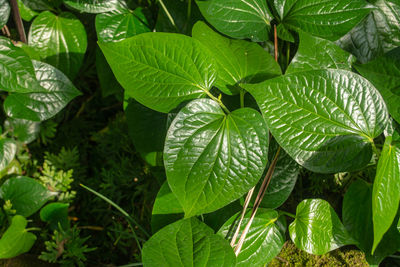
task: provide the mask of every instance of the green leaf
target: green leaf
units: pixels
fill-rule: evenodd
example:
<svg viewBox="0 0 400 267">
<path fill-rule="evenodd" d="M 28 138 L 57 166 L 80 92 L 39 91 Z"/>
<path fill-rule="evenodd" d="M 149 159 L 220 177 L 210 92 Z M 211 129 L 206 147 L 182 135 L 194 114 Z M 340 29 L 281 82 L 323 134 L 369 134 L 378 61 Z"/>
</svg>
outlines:
<svg viewBox="0 0 400 267">
<path fill-rule="evenodd" d="M 40 88 L 40 86 L 36 80 L 35 75 L 34 69 L 30 58 L 24 51 L 23 49 L 14 46 L 9 39 L 0 36 L 0 74 L 1 72 L 0 81 L 0 90 L 11 92 L 25 92 L 31 90 L 35 88 Z"/>
<path fill-rule="evenodd" d="M 9 4 L 7 0 L 0 0 L 0 28 L 2 28 L 8 21 L 8 20 L 10 13 L 11 9 Z"/>
<path fill-rule="evenodd" d="M 64 0 L 22 0 L 23 4 L 29 8 L 33 10 L 40 10 L 38 11 L 47 10 L 51 10 L 61 5 L 63 1 Z"/>
<path fill-rule="evenodd" d="M 374 241 L 372 251 L 373 252 L 391 225 L 397 213 L 400 199 L 400 148 L 396 145 L 392 143 L 392 139 L 390 136 L 386 138 L 378 163 L 377 170 L 373 188 L 372 207 L 374 234 Z"/>
<path fill-rule="evenodd" d="M 21 119 L 8 118 L 5 122 L 4 124 L 4 128 L 11 133 L 13 137 L 15 137 L 18 141 L 24 143 L 22 144 L 26 144 L 30 143 L 36 139 L 40 131 L 40 123 L 32 121 Z"/>
<path fill-rule="evenodd" d="M 285 74 L 302 71 L 317 69 L 329 69 L 327 68 L 337 69 L 352 70 L 352 64 L 356 59 L 356 58 L 332 42 L 327 40 L 312 36 L 305 33 L 300 33 L 300 42 L 299 47 L 295 56 L 292 60 Z"/>
<path fill-rule="evenodd" d="M 72 8 L 79 11 L 83 13 L 95 13 L 93 14 L 101 13 L 110 12 L 118 9 L 125 6 L 124 2 L 120 0 L 64 0 L 64 4 L 71 8 Z"/>
<path fill-rule="evenodd" d="M 30 233 L 26 230 L 27 221 L 24 217 L 19 215 L 15 215 L 12 219 L 11 225 L 10 226 L 3 235 L 0 240 L 0 259 L 12 258 L 29 251 L 33 245 L 36 240 L 36 236 L 34 234 Z"/>
<path fill-rule="evenodd" d="M 68 214 L 68 210 L 69 204 L 65 203 L 53 202 L 55 203 L 50 203 L 43 207 L 40 212 L 40 217 L 42 221 L 47 222 L 50 224 L 50 228 L 53 230 L 58 230 L 59 228 L 59 223 L 62 228 L 62 229 L 67 230 L 69 227 Z"/>
<path fill-rule="evenodd" d="M 261 203 L 261 207 L 273 209 L 277 208 L 283 204 L 288 198 L 295 186 L 300 169 L 300 167 L 285 151 L 281 150 L 269 185 L 266 192 L 264 197 Z M 274 156 L 279 146 L 275 140 L 270 142 L 269 151 L 269 161 L 272 162 Z"/>
<path fill-rule="evenodd" d="M 10 94 L 6 99 L 4 103 L 4 109 L 9 117 L 24 119 L 34 121 L 44 121 L 54 116 L 60 111 L 74 98 L 80 94 L 80 93 L 66 76 L 62 72 L 48 64 L 37 61 L 32 61 L 35 69 L 37 79 L 41 86 L 39 90 L 32 90 L 25 93 L 18 93 Z"/>
<path fill-rule="evenodd" d="M 99 47 L 97 47 L 96 50 L 96 66 L 97 76 L 100 84 L 102 97 L 106 97 L 112 95 L 122 95 L 123 93 L 123 89 L 116 79 L 112 71 Z"/>
<path fill-rule="evenodd" d="M 344 197 L 343 202 L 343 208 L 342 212 L 343 216 L 343 223 L 351 237 L 357 241 L 357 246 L 365 253 L 368 263 L 371 264 L 377 265 L 386 257 L 396 252 L 400 244 L 400 235 L 397 231 L 394 223 L 391 228 L 388 232 L 387 232 L 372 256 L 371 253 L 373 242 L 373 232 L 372 209 L 372 186 L 364 181 L 362 180 L 357 180 L 351 184 Z"/>
<path fill-rule="evenodd" d="M 216 72 L 214 68 L 212 56 L 204 46 L 197 40 L 183 35 L 168 33 L 146 33 L 115 43 L 101 43 L 99 44 L 119 83 L 123 86 L 129 96 L 135 99 L 142 104 L 157 111 L 166 113 L 174 109 L 183 102 L 202 97 L 211 89 L 216 77 Z"/>
<path fill-rule="evenodd" d="M 19 177 L 14 177 L 9 179 L 1 185 L 0 190 L 0 197 L 4 200 L 10 200 L 12 204 L 12 208 L 16 210 L 16 213 L 25 217 L 28 217 L 33 214 L 41 208 L 54 194 L 49 191 L 41 184 L 35 180 L 31 178 L 21 176 Z"/>
<path fill-rule="evenodd" d="M 20 13 L 22 19 L 26 21 L 30 21 L 39 14 L 39 13 L 33 10 L 24 4 L 23 0 L 17 0 L 18 6 Z"/>
<path fill-rule="evenodd" d="M 263 119 L 259 113 L 253 109 L 247 108 L 239 109 L 227 115 L 223 111 L 215 101 L 208 99 L 199 99 L 191 102 L 177 114 L 168 131 L 164 151 L 164 161 L 168 182 L 172 191 L 178 199 L 184 210 L 186 217 L 207 213 L 218 209 L 239 198 L 254 186 L 260 178 L 267 162 L 268 140 L 267 128 Z"/>
<path fill-rule="evenodd" d="M 400 48 L 397 48 L 388 53 L 383 56 L 376 59 L 375 60 L 363 65 L 358 64 L 354 65 L 354 66 L 359 73 L 366 78 L 378 89 L 385 101 L 387 105 L 390 114 L 396 121 L 400 123 L 400 108 L 399 104 L 400 98 Z"/>
<path fill-rule="evenodd" d="M 281 75 L 281 70 L 279 65 L 275 61 L 273 57 L 260 46 L 258 44 L 242 40 L 231 40 L 215 32 L 203 22 L 196 23 L 192 31 L 193 38 L 197 39 L 205 45 L 213 56 L 216 62 L 216 67 L 218 75 L 215 85 L 223 92 L 230 95 L 239 93 L 241 89 L 238 85 L 240 83 L 256 83 L 274 77 Z"/>
<path fill-rule="evenodd" d="M 328 252 L 345 245 L 355 244 L 355 242 L 349 235 L 332 207 L 325 200 L 319 199 L 305 199 L 297 206 L 296 213 L 296 219 L 289 226 L 290 237 L 297 247 L 309 253 L 316 255 L 322 255 Z"/>
<path fill-rule="evenodd" d="M 267 2 L 263 0 L 211 0 L 203 1 L 197 0 L 196 2 L 201 12 L 208 22 L 220 32 L 231 37 L 239 39 L 250 39 L 257 42 L 269 40 L 268 35 L 270 28 L 270 22 L 273 18 L 268 8 Z"/>
<path fill-rule="evenodd" d="M 303 31 L 319 37 L 333 41 L 337 40 L 351 30 L 355 26 L 374 8 L 363 0 L 355 0 L 351 1 L 343 0 L 327 0 L 323 1 L 317 0 L 292 0 L 288 1 L 274 1 L 279 3 L 276 8 L 281 18 L 281 22 L 286 29 L 286 30 L 291 29 L 297 31 Z"/>
<path fill-rule="evenodd" d="M 356 170 L 368 164 L 372 156 L 371 145 L 372 140 L 383 132 L 388 122 L 388 115 L 384 101 L 375 88 L 366 80 L 360 76 L 351 72 L 343 70 L 332 70 L 328 69 L 298 72 L 272 79 L 256 85 L 243 85 L 255 98 L 263 114 L 271 133 L 286 152 L 301 165 L 315 172 L 329 173 Z"/>
<path fill-rule="evenodd" d="M 156 197 L 153 207 L 152 213 L 151 224 L 152 232 L 155 233 L 159 230 L 166 226 L 183 218 L 184 212 L 179 202 L 169 187 L 168 183 L 164 182 L 161 187 Z"/>
<path fill-rule="evenodd" d="M 87 38 L 85 29 L 82 23 L 72 13 L 64 12 L 57 16 L 47 10 L 35 18 L 31 25 L 28 38 L 29 45 L 35 48 L 41 55 L 44 61 L 58 68 L 70 78 L 73 79 L 78 73 L 83 61 L 87 46 Z"/>
<path fill-rule="evenodd" d="M 213 233 L 213 230 L 194 217 L 189 219 L 181 220 L 167 226 L 156 233 L 147 241 L 143 247 L 142 254 L 142 259 L 144 266 L 152 267 L 165 266 L 194 266 L 198 267 L 203 266 L 235 266 L 235 254 L 227 241 L 220 236 Z"/>
<path fill-rule="evenodd" d="M 286 240 L 285 234 L 286 228 L 286 223 L 283 216 L 279 218 L 278 213 L 274 210 L 262 209 L 258 209 L 257 213 L 252 223 L 243 245 L 241 251 L 237 257 L 237 261 L 236 266 L 265 266 L 274 258 L 279 254 Z M 234 233 L 237 227 L 237 222 L 240 217 L 241 211 L 228 220 L 221 228 L 218 233 L 229 240 L 231 240 Z M 251 214 L 251 210 L 249 210 L 243 219 L 239 233 L 242 233 L 250 218 Z"/>
<path fill-rule="evenodd" d="M 114 42 L 123 40 L 141 33 L 149 32 L 150 30 L 147 20 L 143 13 L 141 8 L 138 8 L 133 11 L 129 10 L 117 11 L 106 13 L 96 15 L 96 20 L 95 22 L 98 39 L 101 42 Z"/>
<path fill-rule="evenodd" d="M 17 150 L 17 146 L 15 142 L 11 139 L 0 139 L 0 171 L 4 170 L 11 162 L 14 158 L 16 154 Z"/>
<path fill-rule="evenodd" d="M 374 3 L 376 7 L 364 20 L 338 41 L 341 47 L 355 55 L 361 63 L 365 63 L 386 52 L 400 45 L 400 0 L 379 0 Z"/>
<path fill-rule="evenodd" d="M 167 129 L 167 125 L 168 115 L 164 113 L 159 113 L 148 108 L 135 101 L 131 101 L 125 111 L 129 134 L 136 149 L 141 155 L 144 160 L 152 166 L 158 166 L 162 165 L 162 156 Z"/>
</svg>

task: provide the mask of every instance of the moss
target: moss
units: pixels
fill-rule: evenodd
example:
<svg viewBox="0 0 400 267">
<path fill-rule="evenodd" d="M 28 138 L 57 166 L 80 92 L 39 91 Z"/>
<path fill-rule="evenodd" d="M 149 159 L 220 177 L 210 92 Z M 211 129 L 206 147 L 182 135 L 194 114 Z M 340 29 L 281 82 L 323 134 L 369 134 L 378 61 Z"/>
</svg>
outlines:
<svg viewBox="0 0 400 267">
<path fill-rule="evenodd" d="M 288 241 L 285 244 L 281 252 L 268 266 L 271 267 L 285 266 L 314 267 L 322 266 L 327 267 L 345 266 L 360 267 L 369 266 L 367 262 L 363 253 L 357 249 L 353 247 L 346 247 L 338 249 L 324 255 L 320 256 L 312 255 L 305 252 L 297 248 L 292 242 Z"/>
</svg>

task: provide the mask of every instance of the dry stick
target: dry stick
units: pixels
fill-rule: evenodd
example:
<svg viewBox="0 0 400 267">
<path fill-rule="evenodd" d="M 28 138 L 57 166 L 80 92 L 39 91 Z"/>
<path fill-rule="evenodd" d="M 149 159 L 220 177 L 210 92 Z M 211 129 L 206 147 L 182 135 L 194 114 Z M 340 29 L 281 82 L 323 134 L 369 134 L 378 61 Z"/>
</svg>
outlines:
<svg viewBox="0 0 400 267">
<path fill-rule="evenodd" d="M 26 35 L 25 32 L 22 20 L 20 14 L 18 6 L 17 0 L 10 0 L 11 4 L 13 13 L 13 17 L 20 37 L 21 42 L 26 43 L 27 43 Z"/>
<path fill-rule="evenodd" d="M 251 216 L 241 236 L 235 249 L 235 252 L 236 256 L 240 253 L 241 249 L 251 225 L 253 220 L 264 196 L 270 182 L 275 169 L 276 164 L 280 153 L 280 147 L 279 147 L 271 164 L 260 188 L 253 207 Z"/>
<path fill-rule="evenodd" d="M 11 36 L 11 34 L 7 26 L 8 25 L 3 25 L 5 26 L 1 29 L 3 34 L 8 37 L 10 38 Z"/>
<path fill-rule="evenodd" d="M 234 235 L 230 244 L 232 248 L 233 246 L 234 248 L 236 241 L 236 240 L 240 230 L 241 224 L 245 215 L 248 205 L 249 204 L 253 194 L 255 187 L 253 187 L 248 193 L 245 200 L 243 208 L 239 222 Z"/>
</svg>

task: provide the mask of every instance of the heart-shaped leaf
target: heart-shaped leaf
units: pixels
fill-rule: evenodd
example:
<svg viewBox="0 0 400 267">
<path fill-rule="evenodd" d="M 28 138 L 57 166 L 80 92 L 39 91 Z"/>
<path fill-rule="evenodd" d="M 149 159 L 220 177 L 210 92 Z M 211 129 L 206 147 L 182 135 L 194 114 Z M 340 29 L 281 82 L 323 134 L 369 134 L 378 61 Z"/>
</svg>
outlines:
<svg viewBox="0 0 400 267">
<path fill-rule="evenodd" d="M 143 264 L 150 267 L 167 266 L 194 266 L 199 267 L 204 266 L 235 266 L 235 255 L 228 242 L 218 235 L 214 234 L 213 230 L 206 225 L 195 218 L 180 220 L 163 228 L 151 237 L 143 246 L 142 257 Z"/>
<path fill-rule="evenodd" d="M 257 213 L 252 223 L 243 245 L 241 251 L 237 257 L 237 261 L 236 266 L 265 266 L 275 257 L 279 254 L 285 242 L 286 222 L 284 217 L 279 217 L 278 213 L 274 210 L 262 209 L 258 209 Z M 229 240 L 232 238 L 232 234 L 236 231 L 238 218 L 240 218 L 240 212 L 229 219 L 221 228 L 217 233 Z M 242 233 L 248 222 L 251 215 L 251 209 L 245 215 L 244 219 L 243 219 L 239 233 Z"/>
<path fill-rule="evenodd" d="M 342 246 L 357 243 L 349 235 L 332 207 L 325 200 L 319 199 L 305 199 L 297 206 L 296 213 L 296 219 L 289 226 L 290 237 L 297 247 L 309 253 L 316 255 L 321 255 L 333 250 Z"/>
<path fill-rule="evenodd" d="M 53 230 L 59 230 L 59 225 L 60 225 L 62 229 L 66 230 L 69 228 L 68 213 L 68 209 L 69 205 L 70 204 L 66 203 L 54 202 L 56 203 L 50 203 L 43 207 L 40 212 L 40 217 L 42 221 L 47 222 L 50 224 L 50 228 Z"/>
<path fill-rule="evenodd" d="M 20 13 L 22 19 L 26 21 L 30 21 L 39 14 L 39 13 L 31 9 L 30 7 L 26 6 L 23 0 L 17 0 L 18 6 Z"/>
<path fill-rule="evenodd" d="M 267 2 L 263 0 L 208 0 L 204 1 L 198 0 L 196 2 L 201 12 L 208 22 L 220 32 L 231 37 L 241 39 L 250 39 L 254 41 L 264 41 L 268 40 L 268 33 L 270 29 L 270 21 L 272 20 L 272 16 L 268 8 Z"/>
<path fill-rule="evenodd" d="M 64 0 L 20 0 L 29 8 L 35 10 L 39 10 L 39 11 L 52 9 L 61 5 L 63 1 Z"/>
<path fill-rule="evenodd" d="M 21 176 L 19 177 L 14 177 L 7 180 L 0 188 L 0 197 L 4 200 L 10 200 L 12 204 L 12 208 L 16 210 L 16 213 L 25 217 L 28 217 L 33 214 L 41 208 L 54 194 L 49 191 L 41 184 L 35 180 L 31 178 Z"/>
<path fill-rule="evenodd" d="M 371 253 L 373 242 L 372 200 L 372 186 L 364 181 L 362 180 L 357 180 L 351 184 L 344 197 L 342 213 L 343 217 L 343 223 L 348 233 L 357 241 L 357 245 L 364 253 L 369 264 L 374 265 L 378 265 L 386 257 L 396 252 L 400 244 L 400 233 L 397 232 L 396 226 L 396 222 L 394 222 L 388 232 L 384 236 L 384 237 L 372 256 Z"/>
<path fill-rule="evenodd" d="M 355 0 L 351 1 L 343 0 L 327 0 L 323 1 L 317 0 L 290 0 L 288 1 L 274 1 L 275 8 L 280 16 L 280 21 L 286 29 L 291 29 L 297 31 L 304 31 L 313 35 L 316 36 L 333 41 L 337 40 L 351 30 L 355 26 L 374 8 L 363 0 Z"/>
<path fill-rule="evenodd" d="M 125 7 L 124 1 L 120 0 L 64 0 L 65 5 L 66 5 L 71 8 L 75 9 L 83 13 L 102 13 L 114 11 L 118 9 L 122 6 L 123 7 Z"/>
<path fill-rule="evenodd" d="M 20 142 L 27 144 L 35 140 L 37 137 L 40 131 L 40 123 L 27 120 L 21 119 L 8 118 L 5 122 L 3 127 L 7 130 Z"/>
<path fill-rule="evenodd" d="M 28 37 L 29 45 L 35 48 L 40 54 L 44 61 L 58 68 L 70 78 L 73 79 L 78 73 L 83 61 L 87 46 L 87 38 L 85 29 L 82 23 L 72 13 L 66 12 L 56 15 L 48 11 L 44 11 L 32 22 Z"/>
<path fill-rule="evenodd" d="M 66 76 L 62 72 L 50 65 L 39 61 L 32 61 L 35 69 L 37 79 L 41 85 L 40 89 L 32 90 L 22 93 L 15 93 L 9 95 L 4 103 L 4 108 L 8 116 L 15 118 L 25 119 L 33 121 L 44 121 L 54 116 L 60 111 L 74 98 L 81 94 Z"/>
<path fill-rule="evenodd" d="M 372 200 L 372 208 L 374 231 L 374 241 L 372 251 L 373 253 L 374 251 L 384 235 L 390 227 L 397 213 L 400 200 L 400 149 L 397 144 L 392 144 L 392 138 L 387 136 L 379 159 L 376 176 L 374 182 Z"/>
<path fill-rule="evenodd" d="M 385 103 L 377 90 L 367 80 L 356 74 L 343 70 L 311 70 L 313 71 L 298 72 L 272 79 L 256 85 L 246 84 L 242 86 L 251 93 L 255 98 L 273 135 L 286 152 L 300 164 L 313 171 L 326 173 L 355 170 L 364 166 L 370 161 L 372 153 L 370 144 L 374 138 L 382 133 L 388 122 L 388 115 Z"/>
<path fill-rule="evenodd" d="M 29 251 L 35 242 L 37 237 L 33 234 L 26 231 L 27 221 L 24 217 L 19 215 L 15 215 L 12 219 L 11 224 L 3 235 L 0 240 L 0 259 L 12 258 Z"/>
<path fill-rule="evenodd" d="M 0 70 L 1 74 L 0 79 L 0 90 L 11 92 L 25 92 L 36 88 L 40 88 L 40 86 L 36 80 L 33 66 L 31 60 L 24 50 L 18 47 L 15 47 L 9 39 L 0 36 Z"/>
<path fill-rule="evenodd" d="M 8 20 L 10 13 L 11 9 L 9 4 L 7 0 L 0 0 L 0 28 L 2 28 L 8 21 Z"/>
<path fill-rule="evenodd" d="M 257 111 L 249 108 L 238 109 L 226 115 L 216 101 L 208 99 L 199 99 L 191 102 L 179 112 L 168 130 L 164 151 L 164 160 L 168 182 L 172 191 L 179 201 L 185 212 L 186 217 L 214 211 L 226 205 L 240 197 L 255 185 L 260 178 L 267 162 L 268 140 L 267 128 L 263 119 Z"/>
<path fill-rule="evenodd" d="M 208 51 L 198 40 L 184 35 L 168 33 L 145 33 L 116 43 L 100 43 L 101 48 L 117 79 L 124 88 L 128 96 L 134 98 L 142 104 L 154 110 L 166 113 L 174 109 L 180 104 L 185 101 L 203 97 L 212 86 L 216 77 L 216 72 L 214 68 L 212 55 Z"/>
<path fill-rule="evenodd" d="M 386 52 L 400 45 L 400 1 L 396 0 L 379 0 L 372 3 L 375 5 L 376 9 L 371 12 L 364 20 L 338 41 L 341 47 L 355 55 L 361 63 L 365 63 Z"/>
<path fill-rule="evenodd" d="M 138 8 L 133 11 L 127 9 L 111 12 L 101 14 L 97 14 L 95 23 L 98 39 L 101 42 L 114 42 L 122 40 L 136 35 L 142 33 L 148 32 L 150 31 L 147 20 L 143 13 L 141 8 Z"/>
<path fill-rule="evenodd" d="M 349 53 L 343 50 L 337 45 L 330 41 L 309 35 L 305 33 L 299 33 L 300 41 L 299 47 L 296 54 L 285 73 L 287 74 L 295 72 L 317 69 L 329 69 L 327 68 L 337 69 L 352 70 L 352 63 L 357 59 Z"/>
<path fill-rule="evenodd" d="M 14 140 L 10 139 L 0 139 L 0 171 L 4 170 L 11 162 L 14 158 L 16 154 L 17 150 L 17 146 Z"/>
<path fill-rule="evenodd" d="M 192 33 L 193 38 L 197 39 L 205 45 L 209 49 L 215 60 L 218 75 L 215 85 L 223 92 L 230 95 L 239 93 L 241 89 L 238 85 L 240 83 L 256 83 L 274 77 L 281 75 L 281 71 L 280 67 L 273 57 L 260 46 L 258 44 L 242 40 L 231 40 L 215 32 L 203 22 L 199 21 L 193 28 Z"/>
<path fill-rule="evenodd" d="M 357 64 L 354 66 L 359 73 L 370 81 L 379 91 L 382 95 L 388 107 L 389 113 L 396 121 L 400 123 L 400 108 L 399 104 L 400 98 L 400 48 L 396 48 L 383 56 L 376 59 L 366 64 L 361 65 Z"/>
</svg>

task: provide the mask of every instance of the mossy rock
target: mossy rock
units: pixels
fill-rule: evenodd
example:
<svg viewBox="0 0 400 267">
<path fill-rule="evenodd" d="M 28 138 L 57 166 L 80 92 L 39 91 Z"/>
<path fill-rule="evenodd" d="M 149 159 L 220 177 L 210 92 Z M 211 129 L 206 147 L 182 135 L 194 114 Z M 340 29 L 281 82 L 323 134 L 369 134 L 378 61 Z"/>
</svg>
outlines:
<svg viewBox="0 0 400 267">
<path fill-rule="evenodd" d="M 328 267 L 347 266 L 356 267 L 368 267 L 369 265 L 366 260 L 364 253 L 356 248 L 351 246 L 338 249 L 324 255 L 320 256 L 312 255 L 297 248 L 291 241 L 287 241 L 279 255 L 269 263 L 268 267 L 294 266 L 303 267 L 317 267 L 321 266 Z"/>
</svg>

